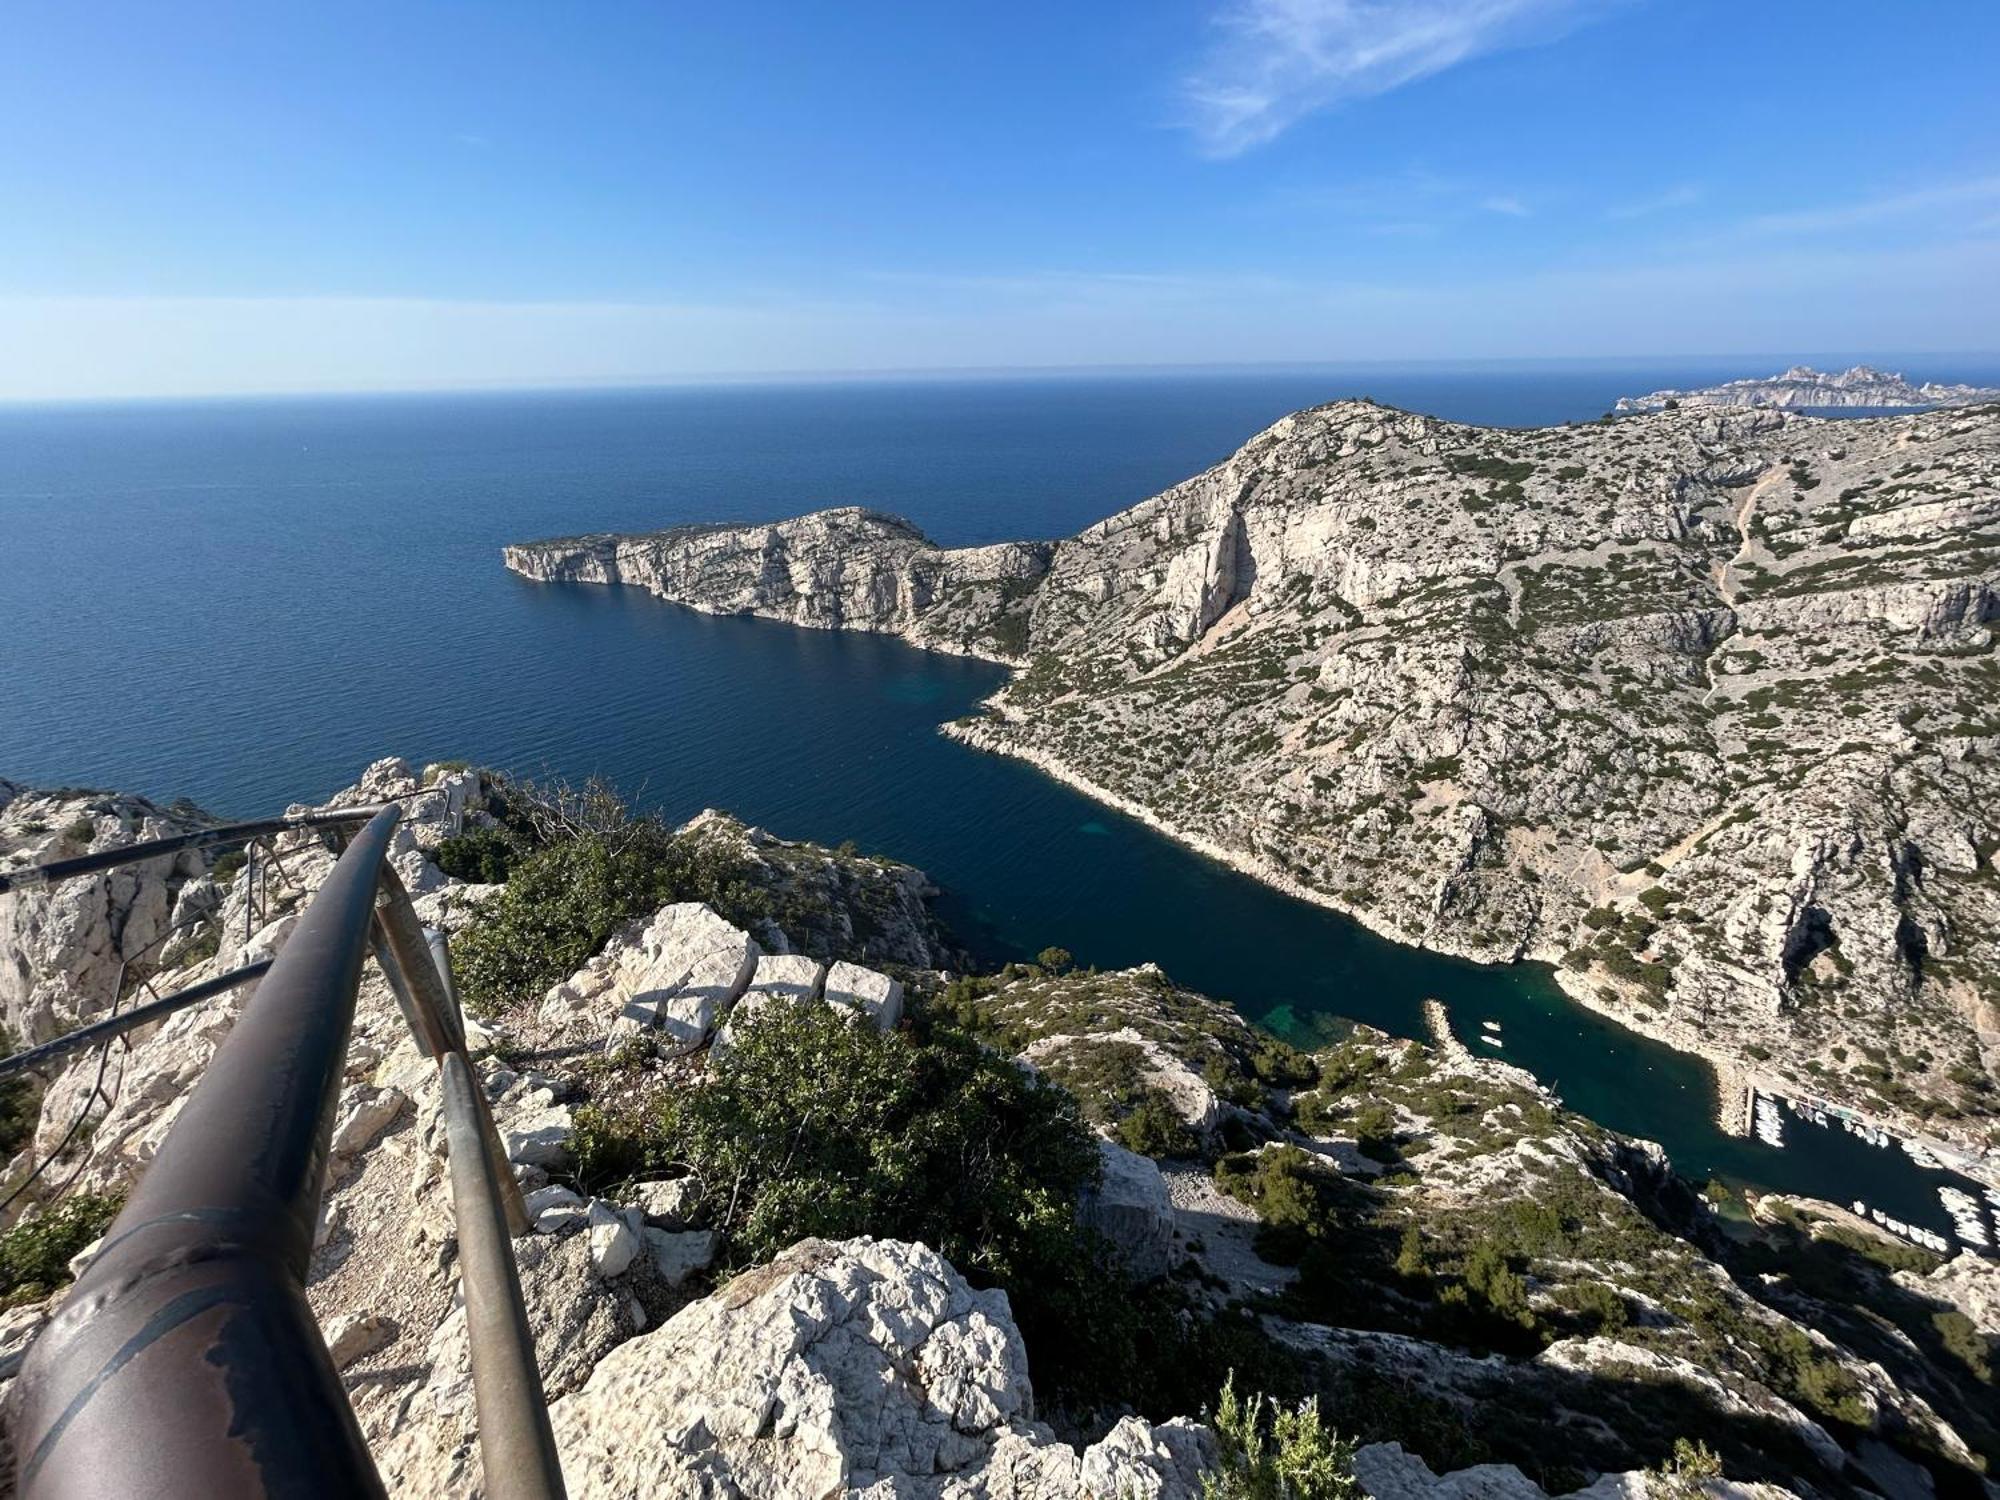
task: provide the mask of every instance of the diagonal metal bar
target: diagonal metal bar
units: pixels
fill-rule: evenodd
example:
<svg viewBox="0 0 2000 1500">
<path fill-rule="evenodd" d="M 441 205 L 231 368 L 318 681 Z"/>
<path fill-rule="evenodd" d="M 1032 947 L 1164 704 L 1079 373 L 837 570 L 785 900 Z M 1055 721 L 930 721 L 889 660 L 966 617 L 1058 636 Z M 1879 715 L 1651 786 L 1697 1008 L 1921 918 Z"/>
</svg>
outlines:
<svg viewBox="0 0 2000 1500">
<path fill-rule="evenodd" d="M 261 977 L 271 968 L 274 960 L 266 959 L 243 966 L 84 1027 L 0 1061 L 0 1078 L 39 1067 L 51 1060 L 110 1037 L 119 1036 Z"/>
<path fill-rule="evenodd" d="M 441 1039 L 432 1055 L 440 1057 L 456 1054 L 475 1078 L 455 1002 L 437 967 L 423 929 L 400 879 L 386 863 L 381 872 L 377 918 L 386 948 L 400 973 L 402 985 L 420 1022 L 419 1045 L 423 1048 L 426 1034 Z M 508 1224 L 517 1238 L 533 1228 L 483 1090 L 475 1089 L 477 1111 L 483 1123 L 483 1136 L 497 1178 Z"/>
<path fill-rule="evenodd" d="M 485 1493 L 497 1500 L 562 1500 L 566 1493 L 508 1232 L 504 1201 L 512 1172 L 498 1169 L 488 1146 L 483 1094 L 463 1053 L 454 1051 L 440 1058 L 441 1077 L 461 1280 L 465 1302 Z"/>
</svg>

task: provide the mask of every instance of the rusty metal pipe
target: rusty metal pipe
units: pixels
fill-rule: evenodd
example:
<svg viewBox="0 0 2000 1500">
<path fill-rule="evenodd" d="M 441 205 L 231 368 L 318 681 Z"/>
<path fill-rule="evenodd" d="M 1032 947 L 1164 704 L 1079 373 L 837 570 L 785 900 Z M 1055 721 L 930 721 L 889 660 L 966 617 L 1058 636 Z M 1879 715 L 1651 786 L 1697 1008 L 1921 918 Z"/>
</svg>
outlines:
<svg viewBox="0 0 2000 1500">
<path fill-rule="evenodd" d="M 29 1354 L 12 1394 L 18 1492 L 27 1500 L 142 1495 L 158 1500 L 385 1495 L 303 1290 L 380 869 L 399 813 L 392 805 L 378 812 L 350 842 L 195 1088 L 96 1256 Z"/>
<path fill-rule="evenodd" d="M 439 1059 L 460 1271 L 474 1384 L 485 1493 L 495 1500 L 562 1500 L 566 1493 L 509 1236 L 503 1183 L 512 1184 L 511 1174 L 489 1152 L 482 1093 L 466 1057 L 455 1050 Z"/>
<path fill-rule="evenodd" d="M 35 1069 L 59 1056 L 130 1031 L 259 978 L 270 969 L 274 960 L 266 959 L 248 964 L 78 1029 L 30 1049 L 0 1060 L 0 1078 Z"/>
</svg>

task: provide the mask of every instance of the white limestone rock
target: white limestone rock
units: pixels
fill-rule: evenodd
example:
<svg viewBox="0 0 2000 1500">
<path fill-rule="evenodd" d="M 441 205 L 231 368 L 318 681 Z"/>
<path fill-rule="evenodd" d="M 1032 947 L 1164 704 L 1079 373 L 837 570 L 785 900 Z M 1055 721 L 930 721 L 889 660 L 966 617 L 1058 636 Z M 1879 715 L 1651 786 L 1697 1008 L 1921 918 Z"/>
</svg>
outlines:
<svg viewBox="0 0 2000 1500">
<path fill-rule="evenodd" d="M 394 1341 L 401 1331 L 394 1320 L 371 1313 L 351 1312 L 336 1317 L 324 1326 L 322 1333 L 335 1368 L 344 1370 Z"/>
<path fill-rule="evenodd" d="M 344 1090 L 331 1139 L 330 1153 L 337 1160 L 352 1157 L 373 1144 L 410 1102 L 407 1096 L 399 1089 L 387 1087 L 377 1088 L 361 1083 Z"/>
<path fill-rule="evenodd" d="M 806 955 L 783 953 L 765 953 L 758 958 L 749 984 L 731 1009 L 714 1042 L 719 1051 L 727 1051 L 742 1026 L 767 1009 L 807 1003 L 820 998 L 826 975 L 826 965 Z"/>
<path fill-rule="evenodd" d="M 735 1004 L 749 984 L 761 951 L 756 941 L 701 903 L 672 903 L 646 919 L 630 924 L 570 979 L 552 988 L 541 1007 L 541 1020 L 560 1034 L 614 1042 L 647 1031 L 656 1031 L 685 1049 L 707 1042 L 719 1019 Z"/>
<path fill-rule="evenodd" d="M 1205 1448 L 1201 1432 L 1184 1423 L 1149 1429 L 1125 1425 L 1082 1456 L 1035 1423 L 1026 1360 L 1003 1293 L 975 1291 L 932 1251 L 916 1245 L 859 1239 L 803 1242 L 767 1266 L 750 1271 L 605 1357 L 581 1391 L 554 1404 L 552 1421 L 573 1500 L 627 1500 L 662 1493 L 731 1493 L 749 1500 L 812 1500 L 838 1493 L 995 1500 L 1098 1494 L 1192 1498 Z"/>
<path fill-rule="evenodd" d="M 706 1269 L 713 1263 L 717 1248 L 717 1235 L 708 1230 L 670 1231 L 647 1225 L 640 1230 L 653 1270 L 669 1286 L 678 1287 L 690 1277 Z"/>
<path fill-rule="evenodd" d="M 608 1279 L 622 1275 L 638 1256 L 641 1248 L 640 1240 L 623 1213 L 601 1200 L 592 1199 L 588 1207 L 588 1240 L 593 1268 L 600 1277 Z"/>
<path fill-rule="evenodd" d="M 568 1143 L 572 1128 L 572 1112 L 566 1104 L 548 1104 L 528 1107 L 510 1113 L 497 1122 L 504 1148 L 510 1160 L 518 1164 L 558 1170 L 567 1166 L 571 1160 Z"/>
<path fill-rule="evenodd" d="M 659 1228 L 672 1231 L 692 1228 L 700 1197 L 700 1183 L 696 1177 L 685 1177 L 669 1180 L 638 1183 L 632 1190 L 645 1222 Z"/>
<path fill-rule="evenodd" d="M 902 1019 L 904 995 L 902 983 L 885 975 L 844 961 L 834 963 L 827 971 L 822 993 L 829 1003 L 843 1005 L 866 1017 L 877 1030 L 886 1032 L 894 1029 Z"/>
</svg>

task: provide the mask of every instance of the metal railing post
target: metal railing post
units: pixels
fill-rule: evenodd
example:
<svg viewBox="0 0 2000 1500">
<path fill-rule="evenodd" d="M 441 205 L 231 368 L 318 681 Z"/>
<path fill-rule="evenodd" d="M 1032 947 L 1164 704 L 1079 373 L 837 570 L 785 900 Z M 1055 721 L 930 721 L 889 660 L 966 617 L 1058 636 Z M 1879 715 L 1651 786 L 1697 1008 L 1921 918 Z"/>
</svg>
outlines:
<svg viewBox="0 0 2000 1500">
<path fill-rule="evenodd" d="M 221 1045 L 93 1259 L 27 1357 L 13 1394 L 18 1488 L 24 1498 L 143 1494 L 158 1500 L 209 1500 L 225 1496 L 381 1496 L 385 1493 L 303 1290 L 377 885 L 398 809 L 377 812 L 343 853 Z"/>
<path fill-rule="evenodd" d="M 463 1053 L 451 1051 L 440 1060 L 454 1214 L 476 1404 L 485 1493 L 497 1500 L 562 1500 L 566 1493 L 508 1232 L 504 1185 L 512 1185 L 512 1174 L 488 1152 L 482 1092 Z"/>
<path fill-rule="evenodd" d="M 457 1055 L 464 1060 L 468 1072 L 477 1082 L 452 993 L 434 961 L 433 952 L 400 878 L 385 863 L 380 876 L 382 898 L 376 910 L 385 945 L 421 1022 L 443 1040 L 435 1056 Z M 475 1088 L 475 1102 L 486 1150 L 490 1155 L 508 1225 L 515 1238 L 530 1232 L 532 1224 L 483 1089 Z"/>
</svg>

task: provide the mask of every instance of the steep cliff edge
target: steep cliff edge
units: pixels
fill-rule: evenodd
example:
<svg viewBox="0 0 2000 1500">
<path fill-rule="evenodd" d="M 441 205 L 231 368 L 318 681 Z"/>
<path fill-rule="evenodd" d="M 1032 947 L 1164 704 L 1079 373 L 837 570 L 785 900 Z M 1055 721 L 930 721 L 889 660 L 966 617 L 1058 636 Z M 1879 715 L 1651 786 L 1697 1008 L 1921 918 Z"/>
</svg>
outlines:
<svg viewBox="0 0 2000 1500">
<path fill-rule="evenodd" d="M 1475 428 L 1349 401 L 1284 418 L 1209 471 L 1057 544 L 941 552 L 901 522 L 847 510 L 777 524 L 511 547 L 508 565 L 538 577 L 631 582 L 693 607 L 884 631 L 1022 664 L 985 716 L 950 727 L 968 743 L 1024 757 L 1238 865 L 1403 939 L 1478 958 L 1559 960 L 1570 993 L 1663 1040 L 1979 1147 L 1990 1140 L 2000 1048 L 2000 890 L 1993 859 L 1999 844 L 2000 407 L 1834 423 L 1767 411 L 1670 411 L 1613 423 L 1518 431 Z"/>
</svg>

